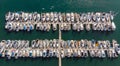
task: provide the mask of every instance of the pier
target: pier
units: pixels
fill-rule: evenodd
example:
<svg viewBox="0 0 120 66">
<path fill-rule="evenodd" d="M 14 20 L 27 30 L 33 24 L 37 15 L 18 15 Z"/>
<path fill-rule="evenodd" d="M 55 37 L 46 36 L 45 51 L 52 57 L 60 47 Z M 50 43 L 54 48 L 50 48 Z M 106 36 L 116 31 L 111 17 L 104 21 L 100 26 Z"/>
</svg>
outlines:
<svg viewBox="0 0 120 66">
<path fill-rule="evenodd" d="M 60 46 L 61 42 L 60 44 L 61 40 L 61 36 L 62 38 L 61 34 L 60 25 L 59 23 L 59 48 L 58 46 L 59 52 L 59 66 L 62 66 L 61 53 L 61 44 Z"/>
</svg>

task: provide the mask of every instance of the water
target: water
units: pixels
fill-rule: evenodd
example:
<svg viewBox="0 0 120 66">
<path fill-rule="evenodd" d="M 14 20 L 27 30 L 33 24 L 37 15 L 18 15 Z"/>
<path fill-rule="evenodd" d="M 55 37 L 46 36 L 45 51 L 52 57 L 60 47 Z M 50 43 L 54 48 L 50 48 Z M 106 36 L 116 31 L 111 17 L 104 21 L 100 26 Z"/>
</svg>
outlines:
<svg viewBox="0 0 120 66">
<path fill-rule="evenodd" d="M 97 12 L 95 11 L 104 12 L 108 12 L 111 10 L 117 12 L 119 12 L 120 10 L 120 3 L 119 5 L 120 0 L 0 0 L 0 40 L 7 39 L 24 39 L 28 40 L 39 39 L 54 39 L 54 38 L 58 39 L 58 31 L 54 32 L 53 31 L 47 32 L 40 32 L 32 31 L 31 33 L 25 32 L 17 32 L 19 33 L 13 32 L 9 33 L 5 30 L 4 29 L 5 19 L 4 15 L 9 11 L 15 12 L 17 11 L 34 12 L 36 11 L 40 13 L 41 12 L 52 12 L 50 11 L 57 12 L 79 12 L 77 13 L 84 12 Z M 80 32 L 73 32 L 72 30 L 67 32 L 62 33 L 62 39 L 66 40 L 69 39 L 77 39 L 75 40 L 84 39 L 88 39 L 105 40 L 109 40 L 116 39 L 120 44 L 120 26 L 119 28 L 120 22 L 120 13 L 115 17 L 114 21 L 117 27 L 117 28 L 115 32 L 94 32 L 92 31 L 88 32 L 84 31 Z M 66 59 L 62 59 L 62 66 L 82 66 L 101 66 L 119 66 L 120 64 L 120 57 L 116 59 L 89 59 L 91 58 L 83 59 L 82 58 L 76 59 L 72 58 L 70 59 L 64 58 Z M 57 66 L 58 64 L 58 59 L 54 58 L 46 59 L 36 58 L 38 59 L 33 59 L 25 58 L 16 60 L 12 59 L 13 60 L 7 60 L 4 58 L 0 58 L 0 66 L 34 66 L 32 65 L 37 66 Z"/>
</svg>

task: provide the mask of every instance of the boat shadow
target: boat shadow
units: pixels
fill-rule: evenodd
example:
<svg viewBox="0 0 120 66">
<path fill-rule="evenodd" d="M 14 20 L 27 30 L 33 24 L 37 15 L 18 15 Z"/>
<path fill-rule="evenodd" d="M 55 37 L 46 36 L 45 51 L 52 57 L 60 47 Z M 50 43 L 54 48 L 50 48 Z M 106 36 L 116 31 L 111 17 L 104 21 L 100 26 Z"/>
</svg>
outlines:
<svg viewBox="0 0 120 66">
<path fill-rule="evenodd" d="M 91 30 L 91 33 L 97 34 L 100 35 L 98 34 L 102 35 L 106 35 L 107 36 L 115 32 L 113 31 L 97 31 Z"/>
<path fill-rule="evenodd" d="M 21 61 L 29 61 L 27 60 L 32 61 L 38 61 L 36 60 L 45 61 L 49 61 L 54 59 L 55 60 L 59 58 L 51 57 L 47 58 L 39 57 L 34 58 L 26 57 L 16 59 L 14 58 L 9 59 L 7 58 L 2 58 L 4 57 L 0 58 L 0 59 L 4 59 L 4 60 L 9 62 L 10 61 L 16 61 L 20 60 Z"/>
<path fill-rule="evenodd" d="M 88 61 L 89 60 L 91 62 L 96 60 L 103 61 L 109 60 L 110 61 L 114 61 L 115 59 L 119 59 L 117 58 L 110 58 L 106 57 L 108 58 L 104 58 L 92 57 L 94 58 L 90 57 L 85 57 L 87 58 L 83 57 L 73 57 L 69 58 L 67 57 L 63 59 L 66 59 L 64 60 L 71 61 Z"/>
</svg>

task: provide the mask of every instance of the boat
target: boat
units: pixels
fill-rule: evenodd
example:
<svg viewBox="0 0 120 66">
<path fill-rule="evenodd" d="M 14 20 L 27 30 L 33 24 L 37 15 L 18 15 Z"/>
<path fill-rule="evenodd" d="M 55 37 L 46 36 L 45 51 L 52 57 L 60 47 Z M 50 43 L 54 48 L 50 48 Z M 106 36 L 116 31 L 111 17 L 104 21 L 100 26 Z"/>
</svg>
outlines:
<svg viewBox="0 0 120 66">
<path fill-rule="evenodd" d="M 77 29 L 77 24 L 75 23 L 73 24 L 72 25 L 72 29 L 75 30 Z"/>
<path fill-rule="evenodd" d="M 103 50 L 101 50 L 102 58 L 105 58 L 106 56 L 105 51 Z"/>
<path fill-rule="evenodd" d="M 18 50 L 16 50 L 15 53 L 15 59 L 18 59 Z"/>
<path fill-rule="evenodd" d="M 116 26 L 114 22 L 112 22 L 112 30 L 114 31 L 116 28 Z"/>
<path fill-rule="evenodd" d="M 49 56 L 47 57 L 53 57 L 53 49 L 50 49 L 49 52 Z"/>
<path fill-rule="evenodd" d="M 59 12 L 58 15 L 59 22 L 62 22 L 63 20 L 62 14 Z"/>
<path fill-rule="evenodd" d="M 32 57 L 35 58 L 36 56 L 36 50 L 34 49 L 32 49 Z"/>
<path fill-rule="evenodd" d="M 71 13 L 70 16 L 71 22 L 74 22 L 74 13 Z"/>
<path fill-rule="evenodd" d="M 46 49 L 43 49 L 42 56 L 43 58 L 47 57 L 47 53 Z"/>
<path fill-rule="evenodd" d="M 90 28 L 90 24 L 86 24 L 86 30 L 89 31 L 90 31 L 91 27 Z"/>
<path fill-rule="evenodd" d="M 84 27 L 82 23 L 80 23 L 80 30 L 84 30 Z"/>
<path fill-rule="evenodd" d="M 90 56 L 91 57 L 95 57 L 95 53 L 94 50 L 89 50 Z"/>
<path fill-rule="evenodd" d="M 28 31 L 28 32 L 35 29 L 33 28 L 36 27 L 36 30 L 47 31 L 51 30 L 50 29 L 50 25 L 52 24 L 52 25 L 56 23 L 57 24 L 53 26 L 56 27 L 59 23 L 60 27 L 59 29 L 63 30 L 67 31 L 65 30 L 70 30 L 71 28 L 71 23 L 72 25 L 72 29 L 77 31 L 84 30 L 84 28 L 86 28 L 87 31 L 93 30 L 102 31 L 114 31 L 116 28 L 114 21 L 113 23 L 114 16 L 115 15 L 110 12 L 111 13 L 100 12 L 96 12 L 80 13 L 81 14 L 70 12 L 72 13 L 66 13 L 54 12 L 48 13 L 50 12 L 44 13 L 42 13 L 40 14 L 36 12 L 30 13 L 24 12 L 20 11 L 22 12 L 8 12 L 5 16 L 6 21 L 5 28 L 6 29 L 9 31 L 17 31 L 17 32 L 22 30 L 24 31 Z M 57 30 L 55 27 L 54 30 Z M 90 25 L 92 25 L 92 29 L 91 27 Z M 40 23 L 42 24 L 39 24 Z M 84 26 L 85 24 L 85 27 Z"/>
<path fill-rule="evenodd" d="M 50 21 L 53 22 L 54 20 L 54 15 L 52 11 L 50 14 Z"/>
<path fill-rule="evenodd" d="M 11 16 L 11 14 L 13 13 L 9 12 L 5 15 L 5 20 L 8 21 L 10 20 Z"/>
<path fill-rule="evenodd" d="M 36 17 L 36 21 L 39 22 L 41 18 L 40 14 L 37 13 Z M 30 21 L 31 19 L 31 14 L 30 16 Z"/>
<path fill-rule="evenodd" d="M 58 29 L 63 30 L 64 30 L 64 24 L 63 23 L 59 25 L 61 27 Z"/>
<path fill-rule="evenodd" d="M 48 13 L 46 13 L 46 18 L 45 16 L 47 23 L 50 19 L 50 14 Z"/>
<path fill-rule="evenodd" d="M 54 12 L 54 22 L 57 22 L 58 20 L 58 13 L 56 12 Z"/>
<path fill-rule="evenodd" d="M 64 50 L 64 49 L 61 49 L 61 54 L 60 52 L 61 58 L 63 58 L 65 57 Z"/>
<path fill-rule="evenodd" d="M 41 55 L 38 56 L 42 57 L 43 56 L 42 51 L 43 50 L 39 50 L 39 54 Z"/>
<path fill-rule="evenodd" d="M 45 16 L 46 18 L 45 13 L 41 13 L 41 19 L 43 23 L 45 20 Z"/>
<path fill-rule="evenodd" d="M 29 50 L 29 57 L 33 57 L 33 51 L 31 50 Z"/>
<path fill-rule="evenodd" d="M 70 13 L 66 13 L 66 19 L 69 23 L 70 19 Z"/>
<path fill-rule="evenodd" d="M 52 30 L 55 31 L 57 30 L 57 24 L 55 23 L 53 24 L 52 25 Z"/>
<path fill-rule="evenodd" d="M 14 30 L 13 29 L 12 23 L 7 23 L 5 27 L 5 29 L 9 30 L 10 31 Z"/>
</svg>

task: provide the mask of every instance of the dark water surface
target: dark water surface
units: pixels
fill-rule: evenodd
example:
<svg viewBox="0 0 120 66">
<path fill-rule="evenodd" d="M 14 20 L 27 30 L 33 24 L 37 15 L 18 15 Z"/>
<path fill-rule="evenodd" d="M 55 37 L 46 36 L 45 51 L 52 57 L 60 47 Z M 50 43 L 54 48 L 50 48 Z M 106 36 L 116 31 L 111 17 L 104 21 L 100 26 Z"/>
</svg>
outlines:
<svg viewBox="0 0 120 66">
<path fill-rule="evenodd" d="M 80 32 L 75 32 L 71 31 L 62 33 L 62 39 L 66 40 L 69 39 L 77 39 L 75 40 L 83 39 L 87 39 L 106 40 L 110 40 L 115 39 L 120 43 L 120 23 L 120 0 L 0 0 L 0 40 L 7 39 L 24 39 L 28 40 L 39 39 L 51 39 L 58 38 L 58 31 L 54 32 L 50 31 L 51 32 L 40 32 L 32 31 L 31 33 L 25 32 L 17 32 L 19 33 L 13 32 L 9 33 L 4 30 L 5 19 L 4 15 L 9 11 L 15 12 L 20 11 L 30 12 L 34 12 L 36 11 L 40 13 L 43 12 L 52 12 L 50 11 L 57 12 L 79 12 L 77 13 L 84 12 L 95 12 L 97 11 L 102 12 L 106 12 L 113 11 L 118 12 L 117 17 L 116 15 L 114 21 L 117 27 L 116 31 L 114 32 L 94 32 L 92 31 L 88 32 L 84 31 Z M 89 59 L 91 58 L 84 59 L 78 58 L 80 59 L 73 59 L 75 58 L 67 59 L 62 59 L 62 66 L 119 66 L 120 64 L 120 57 L 116 59 L 111 60 L 113 59 Z M 9 60 L 9 61 L 2 58 L 0 58 L 0 66 L 58 66 L 58 59 L 54 58 L 46 59 L 36 58 L 38 59 L 23 59 L 13 60 L 15 59 Z"/>
</svg>

